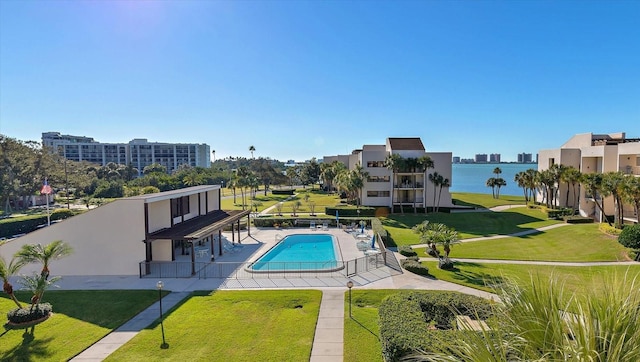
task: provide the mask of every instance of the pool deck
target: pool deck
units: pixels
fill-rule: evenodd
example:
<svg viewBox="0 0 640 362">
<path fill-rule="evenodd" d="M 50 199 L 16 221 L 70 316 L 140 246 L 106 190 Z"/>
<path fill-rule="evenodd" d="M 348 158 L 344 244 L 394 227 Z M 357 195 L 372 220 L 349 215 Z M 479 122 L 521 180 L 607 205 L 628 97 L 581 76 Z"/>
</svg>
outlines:
<svg viewBox="0 0 640 362">
<path fill-rule="evenodd" d="M 317 289 L 323 292 L 310 359 L 311 362 L 343 362 L 343 350 L 346 282 L 352 280 L 355 288 L 380 289 L 404 289 L 451 290 L 493 299 L 498 298 L 488 293 L 454 284 L 427 278 L 410 273 L 402 273 L 384 267 L 350 277 L 327 277 L 255 280 L 240 280 L 229 283 L 222 279 L 175 278 L 162 280 L 166 289 L 172 292 L 163 298 L 163 309 L 167 311 L 189 296 L 191 291 L 202 290 L 261 288 L 262 289 Z M 343 261 L 362 257 L 364 253 L 357 248 L 358 239 L 351 234 L 336 228 L 325 230 L 295 229 L 252 228 L 250 237 L 243 231 L 241 242 L 243 246 L 239 252 L 229 253 L 216 257 L 215 262 L 249 262 L 254 261 L 286 235 L 305 233 L 327 233 L 335 236 L 338 241 Z M 131 340 L 138 332 L 154 322 L 159 314 L 159 303 L 157 302 L 71 360 L 72 361 L 102 361 L 121 346 Z M 101 289 L 155 289 L 157 279 L 134 276 L 107 276 L 85 277 L 65 276 L 59 283 L 60 289 L 74 290 Z M 179 255 L 179 261 L 191 261 L 191 255 Z M 206 262 L 210 261 L 208 256 L 197 256 L 196 261 Z M 222 234 L 230 240 L 231 234 Z"/>
</svg>

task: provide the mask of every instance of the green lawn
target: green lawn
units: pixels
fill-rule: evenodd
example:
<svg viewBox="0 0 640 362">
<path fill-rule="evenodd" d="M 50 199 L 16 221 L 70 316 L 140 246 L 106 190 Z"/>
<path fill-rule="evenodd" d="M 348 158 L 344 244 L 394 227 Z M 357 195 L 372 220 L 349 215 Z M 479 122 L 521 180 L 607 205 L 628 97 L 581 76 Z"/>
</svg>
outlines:
<svg viewBox="0 0 640 362">
<path fill-rule="evenodd" d="M 502 195 L 497 199 L 493 198 L 491 194 L 465 193 L 457 193 L 453 192 L 451 194 L 454 201 L 457 206 L 465 206 L 487 208 L 496 207 L 494 206 L 525 204 L 524 196 Z"/>
<path fill-rule="evenodd" d="M 108 357 L 108 361 L 158 361 L 162 360 L 185 361 L 309 361 L 321 298 L 321 291 L 305 290 L 264 290 L 260 291 L 223 291 L 194 293 L 187 301 L 165 316 L 164 326 L 166 339 L 169 349 L 160 349 L 161 335 L 160 325 L 156 323 L 149 328 L 142 331 L 129 342 Z"/>
<path fill-rule="evenodd" d="M 410 245 L 420 243 L 419 236 L 410 229 L 425 220 L 432 222 L 442 223 L 457 230 L 461 239 L 499 235 L 505 235 L 559 223 L 560 221 L 547 219 L 547 215 L 538 209 L 531 209 L 524 207 L 518 207 L 499 212 L 455 213 L 451 214 L 447 213 L 413 214 L 398 215 L 394 214 L 381 219 L 384 226 L 396 245 Z"/>
<path fill-rule="evenodd" d="M 140 312 L 157 300 L 158 292 L 154 290 L 142 291 L 138 290 L 126 291 L 110 290 L 112 291 L 50 291 L 44 294 L 44 301 L 52 304 L 54 314 L 47 321 L 35 326 L 33 336 L 23 334 L 25 330 L 8 330 L 0 335 L 0 361 L 65 361 L 73 357 Z M 4 315 L 16 307 L 4 292 L 0 298 L 0 312 Z M 31 295 L 26 293 L 18 292 L 18 296 L 21 301 L 27 301 Z M 3 317 L 3 325 L 7 317 Z"/>
<path fill-rule="evenodd" d="M 629 260 L 628 249 L 618 243 L 616 238 L 600 232 L 597 224 L 573 224 L 518 237 L 512 237 L 466 242 L 452 245 L 451 257 L 456 258 L 515 260 L 556 261 L 573 262 L 611 261 Z M 419 256 L 426 256 L 424 248 L 415 248 Z"/>
<path fill-rule="evenodd" d="M 266 197 L 263 192 L 256 193 L 256 199 L 252 199 L 249 195 L 245 198 L 248 205 L 258 205 L 258 211 L 262 211 L 274 205 L 279 202 L 284 202 L 282 210 L 282 214 L 291 214 L 293 203 L 300 200 L 301 205 L 297 212 L 300 213 L 311 213 L 309 202 L 313 201 L 315 204 L 314 214 L 324 214 L 326 207 L 332 207 L 340 203 L 340 199 L 336 193 L 330 194 L 320 190 L 307 188 L 308 189 L 300 189 L 296 190 L 297 195 L 275 195 L 268 193 Z M 242 199 L 239 191 L 237 191 L 236 202 L 233 202 L 233 197 L 222 198 L 222 209 L 229 210 L 238 210 L 242 209 Z M 275 215 L 278 212 L 273 208 L 270 213 Z M 305 201 L 305 195 L 309 195 L 308 201 Z"/>
<path fill-rule="evenodd" d="M 409 290 L 360 290 L 354 289 L 352 292 L 352 313 L 353 319 L 349 319 L 349 304 L 348 293 L 345 293 L 345 303 L 344 346 L 344 361 L 355 362 L 383 362 L 381 351 L 381 344 L 379 339 L 378 308 L 383 299 L 387 296 L 398 293 L 407 292 Z"/>
<path fill-rule="evenodd" d="M 593 289 L 606 282 L 605 277 L 615 273 L 623 274 L 628 271 L 630 277 L 640 277 L 640 265 L 634 265 L 579 267 L 534 265 L 500 264 L 456 262 L 454 271 L 445 271 L 438 268 L 436 261 L 423 262 L 429 269 L 429 273 L 437 279 L 491 292 L 495 291 L 489 286 L 501 283 L 507 278 L 513 278 L 527 286 L 531 274 L 540 275 L 542 280 L 548 280 L 553 274 L 566 282 L 565 287 L 569 292 L 588 293 Z"/>
</svg>

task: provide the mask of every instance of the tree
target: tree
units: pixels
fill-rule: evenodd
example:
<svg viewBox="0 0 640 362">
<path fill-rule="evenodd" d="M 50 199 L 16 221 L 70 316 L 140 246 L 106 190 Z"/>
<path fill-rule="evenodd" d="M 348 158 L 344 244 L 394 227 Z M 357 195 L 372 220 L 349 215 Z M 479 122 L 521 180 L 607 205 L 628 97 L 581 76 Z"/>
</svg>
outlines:
<svg viewBox="0 0 640 362">
<path fill-rule="evenodd" d="M 636 250 L 636 255 L 635 260 L 638 261 L 640 260 L 640 224 L 635 224 L 633 225 L 628 225 L 623 228 L 618 238 L 618 242 L 627 248 L 631 248 Z"/>
<path fill-rule="evenodd" d="M 443 178 L 439 183 L 439 188 L 438 199 L 436 207 L 436 212 L 439 212 L 439 208 L 442 190 L 443 187 L 449 188 L 450 186 L 450 182 L 448 178 Z"/>
<path fill-rule="evenodd" d="M 303 185 L 311 185 L 312 187 L 319 182 L 320 178 L 321 170 L 320 166 L 314 157 L 308 162 L 302 167 L 301 176 Z"/>
<path fill-rule="evenodd" d="M 492 177 L 488 179 L 487 178 L 486 185 L 487 187 L 491 187 L 492 189 L 492 197 L 495 198 L 496 198 L 495 188 L 496 186 L 496 178 Z"/>
<path fill-rule="evenodd" d="M 500 188 L 505 186 L 507 185 L 506 180 L 500 177 L 495 179 L 496 194 L 496 198 L 499 198 L 500 196 Z"/>
<path fill-rule="evenodd" d="M 312 200 L 307 202 L 310 210 L 310 214 L 311 216 L 315 216 L 315 210 L 316 202 Z"/>
<path fill-rule="evenodd" d="M 147 175 L 155 173 L 167 173 L 167 168 L 164 166 L 158 163 L 154 163 L 152 164 L 144 167 L 143 172 L 144 175 Z"/>
<path fill-rule="evenodd" d="M 603 175 L 599 173 L 592 173 L 590 174 L 583 174 L 581 180 L 585 187 L 588 191 L 594 202 L 596 206 L 600 211 L 602 215 L 605 215 L 603 206 L 600 202 L 606 197 L 606 189 L 602 189 Z M 609 219 L 605 217 L 606 222 L 611 226 L 613 226 Z"/>
<path fill-rule="evenodd" d="M 300 200 L 296 200 L 292 202 L 292 212 L 294 217 L 295 217 L 297 212 L 300 208 L 302 205 L 301 201 Z"/>
<path fill-rule="evenodd" d="M 624 192 L 625 176 L 622 172 L 608 172 L 603 175 L 602 181 L 601 188 L 607 194 L 612 196 L 614 200 L 614 207 L 615 211 L 614 218 L 614 223 L 617 229 L 621 227 L 624 217 L 622 200 L 622 196 Z"/>
<path fill-rule="evenodd" d="M 640 219 L 640 178 L 628 175 L 625 183 L 623 186 L 623 199 L 635 206 L 634 209 L 636 217 Z"/>
<path fill-rule="evenodd" d="M 251 157 L 254 158 L 254 151 L 256 150 L 254 146 L 252 144 L 249 148 L 249 150 L 251 153 Z"/>
<path fill-rule="evenodd" d="M 13 286 L 10 282 L 11 276 L 17 274 L 20 269 L 25 265 L 24 261 L 14 258 L 7 264 L 5 260 L 0 255 L 0 277 L 3 281 L 3 290 L 19 308 L 23 308 L 21 304 L 15 296 Z"/>
<path fill-rule="evenodd" d="M 433 209 L 435 212 L 436 206 L 436 199 L 438 187 L 440 187 L 440 184 L 444 181 L 444 177 L 436 172 L 428 175 L 428 177 L 429 181 L 433 184 L 434 188 L 433 203 Z"/>
<path fill-rule="evenodd" d="M 581 174 L 579 170 L 572 166 L 568 166 L 564 171 L 561 176 L 561 180 L 567 184 L 566 200 L 565 204 L 568 208 L 569 204 L 569 185 L 573 190 L 573 208 L 577 210 L 579 203 L 577 196 L 577 188 L 579 185 Z"/>
<path fill-rule="evenodd" d="M 350 186 L 354 191 L 355 194 L 357 194 L 357 206 L 361 205 L 362 194 L 362 190 L 364 187 L 365 180 L 369 177 L 369 173 L 364 170 L 360 163 L 356 163 L 354 170 L 350 171 Z"/>
<path fill-rule="evenodd" d="M 427 172 L 428 174 L 428 170 L 435 167 L 434 162 L 431 157 L 427 155 L 424 155 L 419 158 L 418 159 L 417 165 L 421 172 L 425 173 L 425 178 Z M 425 214 L 427 213 L 427 202 L 426 204 L 427 192 L 428 188 L 427 187 L 427 182 L 424 182 L 424 188 L 425 186 L 424 195 L 424 203 L 423 201 L 424 206 Z"/>
<path fill-rule="evenodd" d="M 279 203 L 276 203 L 275 207 L 278 216 L 282 216 L 283 203 L 281 202 L 277 202 Z"/>
<path fill-rule="evenodd" d="M 405 164 L 405 159 L 398 154 L 394 154 L 392 153 L 386 157 L 384 165 L 389 169 L 392 170 L 392 196 L 398 194 L 397 199 L 400 199 L 400 190 L 396 190 L 397 188 L 397 184 L 396 175 L 399 171 L 403 169 Z M 403 214 L 403 206 L 401 201 L 400 204 L 401 213 Z M 425 210 L 426 208 L 426 201 L 425 203 Z"/>
</svg>

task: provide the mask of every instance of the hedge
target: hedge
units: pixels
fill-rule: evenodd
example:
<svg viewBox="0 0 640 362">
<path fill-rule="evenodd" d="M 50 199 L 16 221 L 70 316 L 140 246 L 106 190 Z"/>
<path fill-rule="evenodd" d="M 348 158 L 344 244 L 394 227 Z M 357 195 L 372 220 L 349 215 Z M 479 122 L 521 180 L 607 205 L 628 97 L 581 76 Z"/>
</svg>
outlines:
<svg viewBox="0 0 640 362">
<path fill-rule="evenodd" d="M 325 207 L 325 214 L 327 215 L 336 216 L 337 212 L 339 217 L 375 217 L 376 208 L 374 207 L 361 206 L 360 208 L 348 207 L 343 207 L 336 206 L 332 207 Z M 357 213 L 359 209 L 360 213 Z"/>
<path fill-rule="evenodd" d="M 402 245 L 398 247 L 398 252 L 402 255 L 408 257 L 413 256 L 417 256 L 417 253 L 411 246 L 407 245 Z"/>
<path fill-rule="evenodd" d="M 293 195 L 295 194 L 295 190 L 291 189 L 292 190 L 271 190 L 271 193 L 274 195 Z"/>
<path fill-rule="evenodd" d="M 566 223 L 573 224 L 592 223 L 595 221 L 592 218 L 579 216 L 580 215 L 576 215 L 574 216 L 567 216 L 563 217 L 563 219 Z"/>
<path fill-rule="evenodd" d="M 38 226 L 47 224 L 47 214 L 43 215 L 34 215 L 11 218 L 7 218 L 0 220 L 0 237 L 9 237 L 20 234 L 25 234 L 36 230 Z M 53 221 L 65 219 L 77 214 L 75 211 L 67 209 L 55 209 L 50 215 L 50 220 Z"/>
<path fill-rule="evenodd" d="M 419 275 L 429 275 L 429 269 L 418 260 L 420 259 L 416 256 L 417 257 L 410 257 L 406 259 L 401 260 L 400 265 L 406 270 L 412 273 Z"/>
<path fill-rule="evenodd" d="M 455 334 L 464 332 L 453 329 L 456 315 L 465 315 L 474 319 L 479 318 L 485 320 L 493 314 L 490 302 L 479 297 L 453 292 L 423 291 L 406 292 L 389 296 L 381 304 L 378 311 L 382 352 L 385 361 L 399 361 L 406 355 L 420 351 L 429 351 L 432 345 L 439 344 L 438 349 L 447 348 L 447 346 L 442 346 L 443 341 L 450 341 L 455 344 Z M 437 326 L 437 330 L 432 329 Z"/>
<path fill-rule="evenodd" d="M 294 217 L 274 217 L 262 217 L 252 219 L 254 226 L 259 227 L 274 227 L 276 224 L 281 227 L 284 223 L 294 227 L 310 227 L 311 222 L 315 222 L 316 225 L 321 225 L 326 222 L 330 226 L 336 227 L 336 223 L 335 219 L 325 218 L 320 218 L 306 217 L 302 218 Z"/>
<path fill-rule="evenodd" d="M 381 237 L 384 244 L 387 245 L 388 237 L 388 235 L 386 229 L 382 226 L 382 222 L 377 218 L 373 218 L 371 219 L 371 223 L 372 231 L 376 234 L 377 234 Z"/>
<path fill-rule="evenodd" d="M 571 216 L 575 214 L 575 210 L 571 208 L 561 208 L 559 209 L 547 209 L 546 211 L 548 218 L 553 219 L 561 219 L 565 216 Z"/>
</svg>

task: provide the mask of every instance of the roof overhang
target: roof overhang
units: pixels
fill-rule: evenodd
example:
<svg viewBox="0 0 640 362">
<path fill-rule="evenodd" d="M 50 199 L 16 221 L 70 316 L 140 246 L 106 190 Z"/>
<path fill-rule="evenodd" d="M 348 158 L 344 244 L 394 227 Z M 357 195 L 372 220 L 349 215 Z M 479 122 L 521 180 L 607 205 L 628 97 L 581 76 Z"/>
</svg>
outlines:
<svg viewBox="0 0 640 362">
<path fill-rule="evenodd" d="M 208 236 L 221 229 L 225 226 L 233 223 L 250 214 L 250 210 L 219 210 L 193 218 L 178 224 L 173 227 L 160 230 L 150 234 L 147 240 L 167 239 L 176 240 L 198 240 Z"/>
</svg>

